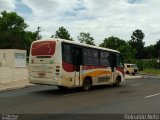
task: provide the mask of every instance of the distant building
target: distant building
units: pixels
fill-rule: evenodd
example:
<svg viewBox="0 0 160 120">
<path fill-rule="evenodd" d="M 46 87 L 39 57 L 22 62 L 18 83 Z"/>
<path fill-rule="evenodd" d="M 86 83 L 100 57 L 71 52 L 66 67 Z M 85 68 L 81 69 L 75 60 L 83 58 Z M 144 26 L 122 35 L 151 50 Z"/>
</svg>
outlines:
<svg viewBox="0 0 160 120">
<path fill-rule="evenodd" d="M 26 67 L 26 50 L 12 49 L 0 49 L 0 66 L 3 67 Z"/>
</svg>

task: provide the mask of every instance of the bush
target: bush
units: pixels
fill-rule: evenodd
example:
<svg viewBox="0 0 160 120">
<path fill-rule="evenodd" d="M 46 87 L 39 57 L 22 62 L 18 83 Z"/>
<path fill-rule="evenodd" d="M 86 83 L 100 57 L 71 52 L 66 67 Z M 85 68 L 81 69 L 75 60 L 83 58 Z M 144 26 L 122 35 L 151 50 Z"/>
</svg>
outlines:
<svg viewBox="0 0 160 120">
<path fill-rule="evenodd" d="M 134 59 L 130 60 L 131 65 L 132 64 L 136 64 L 138 66 L 139 70 L 140 71 L 147 68 L 157 68 L 157 60 L 155 59 L 144 59 L 136 60 L 138 59 Z"/>
</svg>

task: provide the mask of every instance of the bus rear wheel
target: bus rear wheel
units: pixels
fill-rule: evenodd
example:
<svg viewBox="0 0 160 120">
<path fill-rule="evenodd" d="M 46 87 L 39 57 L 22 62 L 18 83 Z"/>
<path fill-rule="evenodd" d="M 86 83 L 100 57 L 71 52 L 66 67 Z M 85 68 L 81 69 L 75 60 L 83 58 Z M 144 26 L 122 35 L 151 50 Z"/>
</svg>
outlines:
<svg viewBox="0 0 160 120">
<path fill-rule="evenodd" d="M 121 78 L 119 77 L 117 77 L 116 82 L 112 85 L 115 87 L 119 87 L 120 86 Z"/>
<path fill-rule="evenodd" d="M 86 91 L 90 90 L 90 89 L 92 85 L 91 80 L 87 78 L 86 78 L 83 83 L 82 87 L 84 91 Z"/>
</svg>

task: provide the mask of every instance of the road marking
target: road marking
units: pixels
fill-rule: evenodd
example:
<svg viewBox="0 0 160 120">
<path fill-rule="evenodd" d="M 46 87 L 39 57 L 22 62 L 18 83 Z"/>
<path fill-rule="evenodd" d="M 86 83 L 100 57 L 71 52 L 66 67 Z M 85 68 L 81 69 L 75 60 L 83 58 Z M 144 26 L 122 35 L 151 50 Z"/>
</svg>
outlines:
<svg viewBox="0 0 160 120">
<path fill-rule="evenodd" d="M 156 93 L 158 94 L 154 94 L 147 96 L 145 96 L 146 99 L 152 97 L 160 95 L 160 93 Z"/>
<path fill-rule="evenodd" d="M 128 85 L 130 86 L 138 86 L 142 84 L 143 83 L 137 83 L 133 84 Z"/>
</svg>

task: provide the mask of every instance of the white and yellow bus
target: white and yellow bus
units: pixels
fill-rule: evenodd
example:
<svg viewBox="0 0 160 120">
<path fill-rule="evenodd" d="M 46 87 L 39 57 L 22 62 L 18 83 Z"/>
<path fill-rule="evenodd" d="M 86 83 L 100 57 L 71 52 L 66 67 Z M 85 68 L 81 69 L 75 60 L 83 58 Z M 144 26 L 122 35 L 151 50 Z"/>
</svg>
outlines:
<svg viewBox="0 0 160 120">
<path fill-rule="evenodd" d="M 81 87 L 86 91 L 90 89 L 92 85 L 100 85 L 109 84 L 117 86 L 119 86 L 120 82 L 124 81 L 124 65 L 120 52 L 115 50 L 103 48 L 95 46 L 85 44 L 77 43 L 73 41 L 65 40 L 55 38 L 53 39 L 47 39 L 34 41 L 31 46 L 29 61 L 29 79 L 31 83 L 40 84 L 55 85 L 62 89 L 76 87 Z"/>
</svg>

